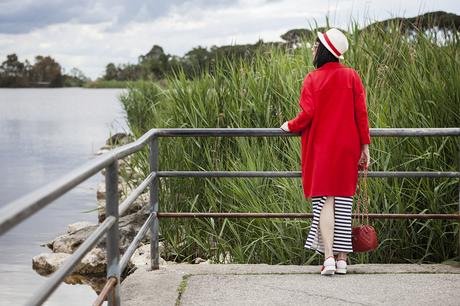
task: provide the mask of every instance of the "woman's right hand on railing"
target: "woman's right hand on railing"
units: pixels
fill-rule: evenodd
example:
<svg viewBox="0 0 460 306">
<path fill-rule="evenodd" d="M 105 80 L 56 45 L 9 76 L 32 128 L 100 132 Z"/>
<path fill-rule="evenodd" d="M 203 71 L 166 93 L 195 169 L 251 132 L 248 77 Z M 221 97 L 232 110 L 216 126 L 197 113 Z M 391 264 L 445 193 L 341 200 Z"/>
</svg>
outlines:
<svg viewBox="0 0 460 306">
<path fill-rule="evenodd" d="M 357 165 L 368 168 L 370 160 L 369 145 L 370 144 L 363 144 L 365 145 L 361 145 L 361 153 L 360 158 Z"/>
</svg>

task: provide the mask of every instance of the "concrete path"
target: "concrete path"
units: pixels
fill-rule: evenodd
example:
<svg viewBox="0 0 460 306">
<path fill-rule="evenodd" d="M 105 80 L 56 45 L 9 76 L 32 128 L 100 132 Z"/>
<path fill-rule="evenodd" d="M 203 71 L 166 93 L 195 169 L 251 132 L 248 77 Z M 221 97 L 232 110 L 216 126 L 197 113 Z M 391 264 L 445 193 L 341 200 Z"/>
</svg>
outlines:
<svg viewBox="0 0 460 306">
<path fill-rule="evenodd" d="M 378 265 L 374 264 L 360 265 L 348 265 L 348 275 L 320 276 L 319 266 L 248 265 L 174 264 L 162 266 L 156 272 L 140 268 L 123 281 L 121 291 L 122 305 L 174 305 L 296 305 L 444 305 L 460 305 L 460 267 L 438 264 L 431 265 L 401 264 Z"/>
</svg>

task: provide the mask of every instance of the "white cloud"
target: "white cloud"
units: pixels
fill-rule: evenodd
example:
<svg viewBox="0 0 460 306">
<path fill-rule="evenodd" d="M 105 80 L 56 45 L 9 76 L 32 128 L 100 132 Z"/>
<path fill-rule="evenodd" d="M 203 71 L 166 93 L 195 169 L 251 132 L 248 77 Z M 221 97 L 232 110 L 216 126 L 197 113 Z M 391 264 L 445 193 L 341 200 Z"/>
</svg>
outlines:
<svg viewBox="0 0 460 306">
<path fill-rule="evenodd" d="M 280 35 L 293 28 L 306 28 L 316 20 L 320 26 L 325 24 L 325 14 L 329 15 L 331 25 L 335 26 L 346 27 L 351 17 L 361 22 L 367 17 L 380 20 L 397 15 L 413 16 L 425 11 L 443 10 L 460 14 L 460 5 L 455 1 L 443 1 L 415 3 L 392 0 L 382 1 L 321 1 L 303 0 L 256 1 L 240 0 L 229 6 L 228 1 L 221 1 L 221 5 L 208 6 L 207 1 L 195 0 L 171 6 L 165 14 L 151 19 L 146 18 L 149 7 L 145 6 L 143 10 L 138 10 L 130 16 L 140 16 L 114 27 L 115 19 L 123 18 L 121 5 L 114 5 L 114 10 L 120 17 L 108 19 L 104 17 L 101 22 L 86 23 L 76 20 L 71 22 L 51 24 L 22 34 L 0 34 L 0 62 L 10 53 L 17 53 L 21 60 L 27 59 L 32 60 L 35 55 L 51 55 L 68 71 L 73 67 L 77 67 L 90 77 L 95 78 L 103 74 L 105 66 L 108 62 L 121 63 L 136 63 L 138 55 L 145 54 L 155 44 L 162 46 L 167 53 L 182 55 L 190 49 L 199 45 L 209 47 L 213 45 L 253 43 L 260 38 L 266 41 L 280 40 Z M 93 6 L 99 11 L 103 11 L 102 1 Z"/>
</svg>

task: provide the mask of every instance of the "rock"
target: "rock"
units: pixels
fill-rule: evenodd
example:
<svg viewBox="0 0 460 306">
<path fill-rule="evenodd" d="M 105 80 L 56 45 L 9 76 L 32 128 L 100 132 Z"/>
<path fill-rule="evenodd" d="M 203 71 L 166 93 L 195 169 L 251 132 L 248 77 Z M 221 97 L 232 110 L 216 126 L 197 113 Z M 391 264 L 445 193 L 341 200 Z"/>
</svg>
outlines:
<svg viewBox="0 0 460 306">
<path fill-rule="evenodd" d="M 147 218 L 150 212 L 150 209 L 147 205 L 140 210 L 135 213 L 131 214 L 125 216 L 120 218 L 119 222 L 120 232 L 120 248 L 121 252 L 124 252 L 140 229 L 143 224 Z M 150 231 L 147 231 L 143 241 L 148 242 L 150 238 Z"/>
<path fill-rule="evenodd" d="M 74 233 L 77 231 L 86 227 L 88 227 L 96 225 L 96 224 L 86 221 L 82 221 L 84 222 L 78 222 L 71 224 L 68 225 L 67 233 L 72 234 L 70 233 Z"/>
<path fill-rule="evenodd" d="M 106 263 L 106 256 L 105 251 L 99 248 L 95 248 L 90 251 L 74 269 L 72 273 L 82 275 L 105 275 Z M 54 272 L 60 268 L 63 264 L 71 255 L 67 253 L 43 253 L 36 256 L 32 258 L 32 266 L 35 271 L 41 275 L 48 275 Z"/>
<path fill-rule="evenodd" d="M 149 193 L 147 192 L 142 194 L 134 201 L 126 212 L 125 215 L 126 215 L 134 213 L 138 211 L 144 207 L 149 206 Z M 99 223 L 103 222 L 105 219 L 105 207 L 106 203 L 105 198 L 103 199 L 99 199 L 97 200 L 98 204 L 98 217 Z M 119 204 L 121 204 L 125 198 L 124 196 L 119 202 Z"/>
<path fill-rule="evenodd" d="M 137 267 L 144 267 L 150 265 L 150 244 L 145 244 L 136 249 L 132 256 L 130 260 L 131 263 Z M 159 263 L 161 265 L 165 265 L 168 263 L 161 257 L 160 256 Z M 164 248 L 162 242 L 159 242 L 159 246 L 160 254 L 162 253 Z"/>
<path fill-rule="evenodd" d="M 75 274 L 72 274 L 66 277 L 65 276 L 64 282 L 67 284 L 75 285 L 76 284 L 82 284 L 90 286 L 96 293 L 96 294 L 100 294 L 106 282 L 106 278 L 105 275 L 101 276 L 87 276 Z"/>
<path fill-rule="evenodd" d="M 65 260 L 72 255 L 65 253 L 43 253 L 33 257 L 32 262 L 32 266 L 35 271 L 41 275 L 48 275 L 56 271 L 62 265 Z"/>
<path fill-rule="evenodd" d="M 206 260 L 199 257 L 195 258 L 193 262 L 194 264 L 198 264 L 206 262 Z"/>
<path fill-rule="evenodd" d="M 97 200 L 105 200 L 106 194 L 106 186 L 105 181 L 102 181 L 97 184 L 97 192 L 96 194 Z"/>
<path fill-rule="evenodd" d="M 60 236 L 56 238 L 52 241 L 46 245 L 55 253 L 63 253 L 72 254 L 97 227 L 97 225 L 89 225 L 91 226 L 84 227 L 79 229 L 74 232 L 68 233 Z"/>
<path fill-rule="evenodd" d="M 145 207 L 150 207 L 150 196 L 148 192 L 147 192 L 140 195 L 139 196 L 131 205 L 127 211 L 126 214 L 132 214 L 144 208 Z"/>
<path fill-rule="evenodd" d="M 123 145 L 129 143 L 131 137 L 128 134 L 124 133 L 117 133 L 113 135 L 108 139 L 107 138 L 106 145 L 116 146 L 121 145 Z"/>
<path fill-rule="evenodd" d="M 119 219 L 120 239 L 120 251 L 123 253 L 129 245 L 145 221 L 149 213 L 149 208 L 148 205 L 132 214 L 124 216 Z M 81 228 L 73 232 L 62 235 L 47 243 L 47 245 L 54 253 L 66 253 L 71 254 L 80 246 L 97 227 L 97 225 L 89 225 L 89 226 Z M 98 244 L 98 247 L 105 248 L 105 239 L 101 239 Z M 149 230 L 144 238 L 147 242 L 150 236 Z"/>
<path fill-rule="evenodd" d="M 101 274 L 106 275 L 106 262 L 107 260 L 106 251 L 99 248 L 93 248 L 82 260 L 81 262 L 74 271 L 74 274 L 87 275 Z"/>
</svg>

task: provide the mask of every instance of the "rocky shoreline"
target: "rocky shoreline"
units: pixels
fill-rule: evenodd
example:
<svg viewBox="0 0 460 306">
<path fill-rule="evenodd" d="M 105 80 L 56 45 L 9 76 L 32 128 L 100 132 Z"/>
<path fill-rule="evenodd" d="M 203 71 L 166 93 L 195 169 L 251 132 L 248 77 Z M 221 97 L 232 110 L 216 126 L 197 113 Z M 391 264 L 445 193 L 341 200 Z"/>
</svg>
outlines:
<svg viewBox="0 0 460 306">
<path fill-rule="evenodd" d="M 32 257 L 32 267 L 40 275 L 47 276 L 59 269 L 62 265 L 73 253 L 98 227 L 98 223 L 84 222 L 69 224 L 65 233 L 42 245 L 52 252 L 45 252 Z M 99 242 L 82 260 L 74 269 L 72 273 L 64 281 L 69 284 L 85 284 L 91 286 L 98 294 L 105 283 L 106 263 L 105 238 L 102 238 Z M 149 215 L 149 195 L 146 191 L 133 203 L 127 213 L 119 219 L 120 241 L 120 251 L 121 257 Z M 132 169 L 129 156 L 119 162 L 119 204 L 123 201 L 135 186 L 130 186 L 129 181 L 138 176 L 139 171 Z M 146 235 L 136 250 L 122 275 L 124 277 L 133 272 L 137 267 L 146 266 L 150 263 L 150 247 L 149 243 L 150 235 L 148 231 Z M 102 155 L 117 146 L 123 145 L 131 141 L 131 136 L 123 133 L 118 133 L 109 138 L 106 143 L 95 155 Z M 105 218 L 105 182 L 103 177 L 98 185 L 96 195 L 97 205 L 97 222 L 101 223 Z M 160 243 L 160 254 L 164 253 L 164 243 Z M 163 265 L 167 263 L 161 257 L 159 264 Z M 100 173 L 105 177 L 105 169 Z"/>
</svg>

